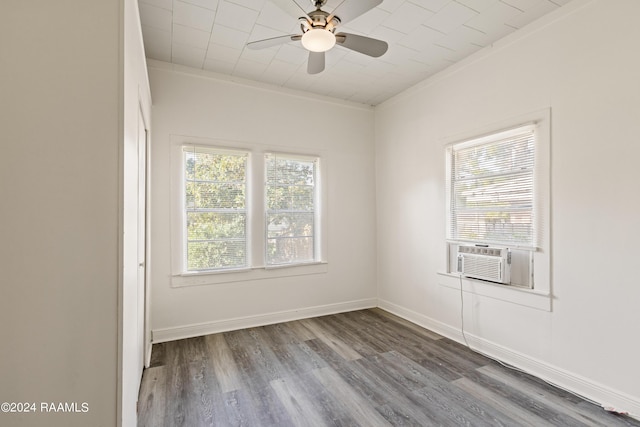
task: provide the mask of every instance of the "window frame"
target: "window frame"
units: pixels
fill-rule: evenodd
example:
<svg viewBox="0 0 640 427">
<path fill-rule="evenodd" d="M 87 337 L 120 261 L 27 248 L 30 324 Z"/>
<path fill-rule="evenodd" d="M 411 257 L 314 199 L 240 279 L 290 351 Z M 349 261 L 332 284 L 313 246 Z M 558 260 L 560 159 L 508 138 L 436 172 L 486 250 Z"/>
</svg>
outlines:
<svg viewBox="0 0 640 427">
<path fill-rule="evenodd" d="M 171 135 L 171 175 L 170 179 L 171 229 L 170 245 L 171 259 L 171 287 L 206 285 L 312 274 L 328 273 L 327 248 L 327 231 L 325 227 L 327 215 L 326 175 L 326 160 L 327 154 L 325 150 L 301 150 L 271 145 L 175 135 Z M 187 271 L 185 245 L 186 239 L 184 226 L 186 213 L 185 201 L 185 175 L 182 157 L 183 147 L 190 145 L 218 151 L 247 152 L 246 189 L 246 202 L 247 222 L 246 229 L 247 251 L 247 266 L 243 268 L 228 268 L 213 270 Z M 266 264 L 266 154 L 276 154 L 304 159 L 316 159 L 316 185 L 315 194 L 316 206 L 314 219 L 315 227 L 314 245 L 315 259 L 311 262 L 271 265 Z"/>
<path fill-rule="evenodd" d="M 463 242 L 448 239 L 445 227 L 449 227 L 447 197 L 443 194 L 445 209 L 443 221 L 444 241 L 444 267 L 438 271 L 438 282 L 442 286 L 474 294 L 545 311 L 552 311 L 551 229 L 551 108 L 545 108 L 516 116 L 441 139 L 445 159 L 445 186 L 450 184 L 448 179 L 450 175 L 448 153 L 449 146 L 529 124 L 535 125 L 536 139 L 534 173 L 534 216 L 536 223 L 536 244 L 534 248 L 522 249 L 523 253 L 530 254 L 530 270 L 531 286 L 508 286 L 460 276 L 456 271 L 456 247 Z"/>
<path fill-rule="evenodd" d="M 250 208 L 249 197 L 249 174 L 251 163 L 251 153 L 243 149 L 233 149 L 210 146 L 206 146 L 195 144 L 182 144 L 182 151 L 181 173 L 182 187 L 181 198 L 180 202 L 182 206 L 182 254 L 182 267 L 184 273 L 191 274 L 202 272 L 216 272 L 246 270 L 249 266 L 251 261 L 250 252 L 251 240 L 250 242 L 249 223 Z M 186 204 L 186 188 L 188 180 L 185 168 L 185 157 L 190 148 L 195 152 L 215 154 L 225 154 L 241 156 L 245 158 L 244 182 L 245 194 L 244 208 L 242 211 L 245 217 L 244 238 L 244 243 L 245 261 L 243 266 L 222 267 L 205 269 L 188 270 L 188 246 L 189 242 L 188 233 L 188 216 L 190 211 Z"/>
<path fill-rule="evenodd" d="M 537 212 L 537 198 L 541 196 L 536 191 L 536 169 L 538 145 L 537 126 L 535 122 L 521 124 L 505 129 L 501 129 L 482 135 L 448 144 L 446 148 L 446 226 L 447 242 L 461 244 L 486 244 L 497 247 L 519 248 L 533 251 L 537 250 L 538 232 L 539 226 Z M 456 233 L 456 212 L 453 207 L 456 194 L 454 188 L 456 181 L 454 177 L 455 163 L 455 153 L 463 150 L 495 143 L 526 133 L 530 131 L 533 135 L 534 151 L 534 164 L 530 171 L 532 178 L 532 204 L 530 212 L 532 216 L 532 225 L 531 241 L 526 244 L 521 244 L 504 240 L 497 240 L 465 238 Z M 522 173 L 511 170 L 507 173 L 502 173 L 501 176 L 513 177 Z M 502 211 L 499 207 L 495 211 Z"/>
<path fill-rule="evenodd" d="M 267 196 L 267 188 L 269 185 L 267 163 L 270 155 L 277 159 L 282 158 L 289 160 L 305 162 L 310 162 L 314 164 L 313 178 L 314 182 L 313 189 L 313 235 L 311 236 L 313 240 L 312 246 L 313 256 L 311 260 L 306 260 L 298 262 L 269 263 L 268 256 L 268 250 L 269 232 L 268 227 L 270 210 L 268 204 L 267 198 L 265 197 L 263 213 L 265 226 L 264 233 L 265 250 L 264 253 L 264 262 L 265 268 L 275 268 L 308 264 L 317 262 L 320 252 L 320 248 L 318 236 L 320 229 L 321 219 L 319 215 L 318 209 L 320 181 L 320 175 L 319 171 L 321 162 L 319 156 L 313 156 L 294 154 L 279 152 L 268 152 L 264 154 L 263 160 L 265 165 L 264 172 L 264 195 Z"/>
</svg>

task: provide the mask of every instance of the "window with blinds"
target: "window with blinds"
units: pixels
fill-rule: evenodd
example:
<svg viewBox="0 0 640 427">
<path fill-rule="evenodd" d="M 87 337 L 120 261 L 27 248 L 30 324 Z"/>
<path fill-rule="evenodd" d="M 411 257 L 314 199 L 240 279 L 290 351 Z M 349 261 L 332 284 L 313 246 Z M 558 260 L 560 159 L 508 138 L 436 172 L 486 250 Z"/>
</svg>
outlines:
<svg viewBox="0 0 640 427">
<path fill-rule="evenodd" d="M 266 248 L 265 261 L 267 266 L 304 263 L 314 261 L 316 257 L 315 250 L 316 220 L 316 202 L 317 158 L 309 158 L 269 153 L 265 157 L 266 187 Z"/>
<path fill-rule="evenodd" d="M 187 271 L 196 271 L 241 268 L 247 266 L 247 218 L 246 199 L 247 153 L 242 151 L 222 150 L 201 147 L 185 146 L 183 150 L 184 190 L 184 223 L 185 265 Z"/>
<path fill-rule="evenodd" d="M 535 129 L 533 124 L 450 145 L 447 151 L 448 162 L 447 193 L 448 198 L 447 237 L 451 241 L 494 244 L 535 249 L 536 243 L 534 191 Z"/>
</svg>

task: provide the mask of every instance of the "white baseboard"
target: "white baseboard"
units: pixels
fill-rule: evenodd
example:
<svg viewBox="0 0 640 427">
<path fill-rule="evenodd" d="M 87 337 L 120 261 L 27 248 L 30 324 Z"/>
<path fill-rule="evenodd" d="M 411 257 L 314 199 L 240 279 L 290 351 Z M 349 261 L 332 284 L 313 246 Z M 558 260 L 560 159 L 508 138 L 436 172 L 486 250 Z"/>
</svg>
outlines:
<svg viewBox="0 0 640 427">
<path fill-rule="evenodd" d="M 640 399 L 613 389 L 602 384 L 518 352 L 469 333 L 465 331 L 465 336 L 471 348 L 478 352 L 506 363 L 544 380 L 556 386 L 595 402 L 606 408 L 611 407 L 620 412 L 626 412 L 635 419 L 640 419 Z M 385 300 L 379 300 L 377 304 L 380 308 L 448 338 L 464 344 L 461 332 L 458 328 L 446 324 Z"/>
<path fill-rule="evenodd" d="M 239 318 L 235 318 L 184 326 L 160 329 L 154 329 L 152 332 L 152 344 L 182 339 L 229 331 L 278 323 L 308 318 L 376 307 L 378 300 L 375 298 L 366 299 L 340 303 L 317 306 Z"/>
</svg>

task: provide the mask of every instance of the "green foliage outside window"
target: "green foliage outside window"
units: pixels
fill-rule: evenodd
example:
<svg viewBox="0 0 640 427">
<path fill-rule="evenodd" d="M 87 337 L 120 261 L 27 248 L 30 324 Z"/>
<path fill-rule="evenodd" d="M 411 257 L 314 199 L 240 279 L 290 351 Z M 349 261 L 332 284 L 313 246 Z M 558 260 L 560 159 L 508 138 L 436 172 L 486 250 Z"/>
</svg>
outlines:
<svg viewBox="0 0 640 427">
<path fill-rule="evenodd" d="M 187 271 L 245 267 L 247 263 L 246 225 L 246 174 L 247 156 L 243 153 L 228 153 L 193 149 L 184 152 L 187 265 Z"/>
<path fill-rule="evenodd" d="M 267 200 L 267 237 L 266 262 L 270 265 L 314 261 L 315 201 L 315 185 L 316 175 L 315 162 L 311 160 L 302 160 L 275 155 L 269 155 L 266 162 L 267 182 L 266 194 Z"/>
<path fill-rule="evenodd" d="M 197 147 L 185 147 L 183 151 L 186 271 L 202 271 L 248 267 L 247 217 L 247 154 L 239 151 L 220 150 Z M 313 261 L 315 257 L 314 247 L 316 196 L 316 162 L 312 159 L 303 159 L 269 153 L 265 158 L 265 189 L 254 188 L 253 191 L 264 191 L 265 202 L 264 213 L 266 222 L 265 261 L 267 265 L 293 264 Z"/>
</svg>

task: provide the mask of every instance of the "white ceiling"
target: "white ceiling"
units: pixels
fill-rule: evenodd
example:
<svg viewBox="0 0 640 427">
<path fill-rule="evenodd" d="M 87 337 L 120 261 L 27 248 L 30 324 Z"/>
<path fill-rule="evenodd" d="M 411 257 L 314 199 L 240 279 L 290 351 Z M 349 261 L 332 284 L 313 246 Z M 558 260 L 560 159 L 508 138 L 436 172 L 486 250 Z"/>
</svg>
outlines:
<svg viewBox="0 0 640 427">
<path fill-rule="evenodd" d="M 158 60 L 253 80 L 365 104 L 375 105 L 565 4 L 571 0 L 385 0 L 377 7 L 339 27 L 339 31 L 364 35 L 389 42 L 389 49 L 381 58 L 374 58 L 336 46 L 326 54 L 326 70 L 319 74 L 309 75 L 306 70 L 308 53 L 297 41 L 262 50 L 250 50 L 245 47 L 247 42 L 289 34 L 300 34 L 299 22 L 269 0 L 139 0 L 144 43 L 147 57 Z M 328 0 L 323 10 L 330 12 L 342 0 Z M 309 11 L 314 10 L 311 0 L 296 0 Z"/>
</svg>

